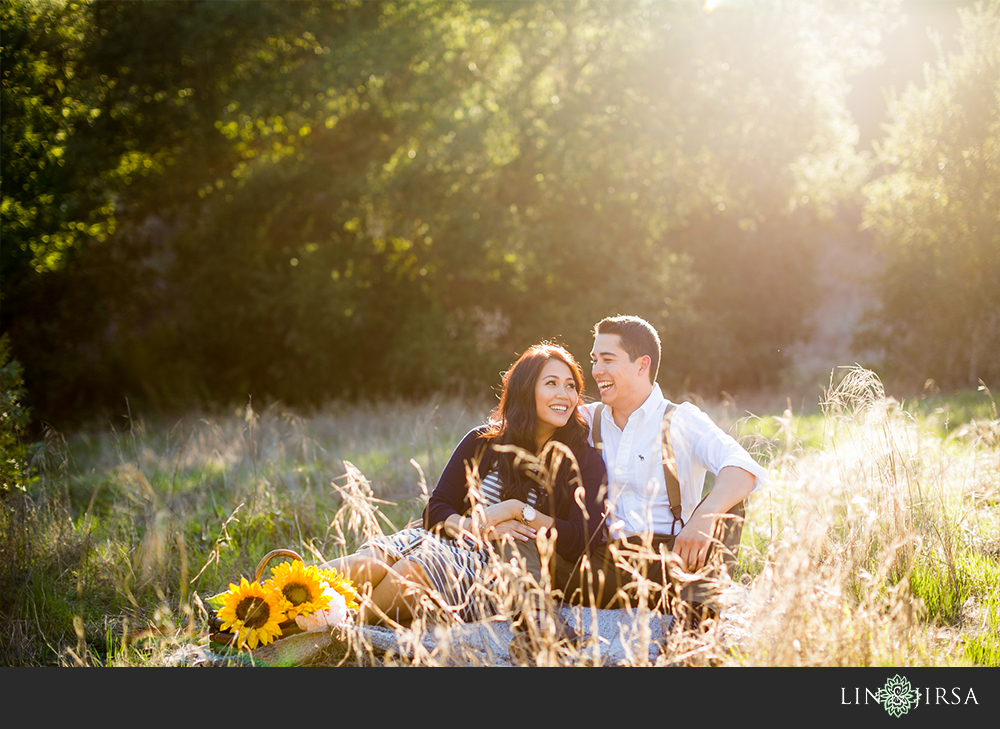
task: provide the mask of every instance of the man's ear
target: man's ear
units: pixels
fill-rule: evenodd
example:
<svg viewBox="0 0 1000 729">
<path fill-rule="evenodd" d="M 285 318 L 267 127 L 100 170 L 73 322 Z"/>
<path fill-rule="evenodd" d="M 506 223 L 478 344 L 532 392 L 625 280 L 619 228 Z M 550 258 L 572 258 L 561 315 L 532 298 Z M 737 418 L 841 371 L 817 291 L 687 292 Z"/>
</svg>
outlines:
<svg viewBox="0 0 1000 729">
<path fill-rule="evenodd" d="M 643 355 L 638 361 L 640 366 L 639 369 L 639 374 L 647 374 L 651 365 L 651 357 L 647 355 Z"/>
</svg>

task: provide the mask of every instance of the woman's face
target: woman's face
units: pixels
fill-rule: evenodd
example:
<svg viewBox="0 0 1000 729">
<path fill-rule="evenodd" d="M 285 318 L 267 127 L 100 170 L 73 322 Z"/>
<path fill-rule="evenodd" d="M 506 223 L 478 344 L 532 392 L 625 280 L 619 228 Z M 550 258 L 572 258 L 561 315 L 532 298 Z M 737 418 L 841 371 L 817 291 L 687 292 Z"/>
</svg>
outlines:
<svg viewBox="0 0 1000 729">
<path fill-rule="evenodd" d="M 535 393 L 537 428 L 540 443 L 544 443 L 554 434 L 555 430 L 567 424 L 578 404 L 579 396 L 575 379 L 569 366 L 558 359 L 550 359 L 545 364 L 536 382 Z"/>
</svg>

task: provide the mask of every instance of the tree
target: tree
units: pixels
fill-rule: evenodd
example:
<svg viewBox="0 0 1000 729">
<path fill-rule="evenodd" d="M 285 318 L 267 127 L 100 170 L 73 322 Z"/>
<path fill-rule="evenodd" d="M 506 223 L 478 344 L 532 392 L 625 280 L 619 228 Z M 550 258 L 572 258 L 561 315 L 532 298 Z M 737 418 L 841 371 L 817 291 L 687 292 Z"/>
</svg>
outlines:
<svg viewBox="0 0 1000 729">
<path fill-rule="evenodd" d="M 943 386 L 968 386 L 1000 376 L 1000 222 L 1000 3 L 994 1 L 961 11 L 960 53 L 947 59 L 939 47 L 937 64 L 926 69 L 923 89 L 912 84 L 889 102 L 890 121 L 885 140 L 876 147 L 883 174 L 865 187 L 864 223 L 873 231 L 886 259 L 885 271 L 875 285 L 881 302 L 860 342 L 883 347 L 887 368 L 921 382 L 931 377 Z"/>
<path fill-rule="evenodd" d="M 781 375 L 781 349 L 801 335 L 812 298 L 813 236 L 864 172 L 845 105 L 846 77 L 868 62 L 883 16 L 869 2 L 764 2 L 706 13 L 702 2 L 645 1 L 632 3 L 596 2 L 100 2 L 73 6 L 72 95 L 43 97 L 46 118 L 58 119 L 63 98 L 81 99 L 79 119 L 66 129 L 64 188 L 45 187 L 77 236 L 57 265 L 40 270 L 22 255 L 11 275 L 26 282 L 18 299 L 5 300 L 4 326 L 27 373 L 37 412 L 86 411 L 125 400 L 154 403 L 278 398 L 303 403 L 346 395 L 401 395 L 495 384 L 498 372 L 535 339 L 558 337 L 583 357 L 593 322 L 613 312 L 637 313 L 653 321 L 670 340 L 664 382 L 716 388 L 763 384 Z M 30 32 L 20 57 L 27 69 L 47 52 Z M 22 135 L 5 121 L 4 144 Z"/>
<path fill-rule="evenodd" d="M 8 337 L 4 334 L 0 339 L 0 500 L 15 490 L 25 490 L 28 469 L 25 448 L 21 440 L 29 422 L 29 413 L 22 403 L 25 394 L 22 377 L 22 368 L 16 360 L 11 360 Z"/>
</svg>

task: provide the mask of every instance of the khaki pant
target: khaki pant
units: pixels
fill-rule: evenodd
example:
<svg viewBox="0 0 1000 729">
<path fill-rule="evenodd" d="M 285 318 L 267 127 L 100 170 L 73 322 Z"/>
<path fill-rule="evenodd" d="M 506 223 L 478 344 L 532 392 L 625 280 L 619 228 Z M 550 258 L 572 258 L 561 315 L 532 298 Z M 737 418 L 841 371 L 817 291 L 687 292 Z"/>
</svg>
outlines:
<svg viewBox="0 0 1000 729">
<path fill-rule="evenodd" d="M 500 599 L 507 604 L 507 608 L 514 617 L 514 629 L 536 639 L 543 634 L 553 635 L 553 640 L 566 634 L 566 625 L 557 607 L 562 595 L 554 590 L 556 576 L 559 569 L 558 565 L 568 564 L 553 551 L 547 559 L 543 559 L 536 541 L 532 540 L 525 542 L 503 542 L 498 545 L 498 553 L 503 561 L 514 564 L 514 579 L 505 584 L 513 586 L 498 591 Z"/>
<path fill-rule="evenodd" d="M 735 562 L 742 534 L 744 507 L 742 501 L 729 512 L 734 518 L 721 521 L 717 537 L 722 548 L 709 550 L 710 564 L 714 556 L 716 568 L 703 579 L 683 582 L 671 577 L 666 553 L 672 550 L 675 537 L 668 535 L 654 535 L 646 539 L 635 537 L 602 544 L 591 556 L 589 567 L 582 563 L 572 565 L 563 560 L 555 563 L 554 583 L 566 602 L 604 608 L 645 605 L 650 609 L 666 612 L 703 612 L 702 607 L 707 606 L 710 612 L 717 608 L 719 566 L 724 564 L 728 570 Z"/>
</svg>

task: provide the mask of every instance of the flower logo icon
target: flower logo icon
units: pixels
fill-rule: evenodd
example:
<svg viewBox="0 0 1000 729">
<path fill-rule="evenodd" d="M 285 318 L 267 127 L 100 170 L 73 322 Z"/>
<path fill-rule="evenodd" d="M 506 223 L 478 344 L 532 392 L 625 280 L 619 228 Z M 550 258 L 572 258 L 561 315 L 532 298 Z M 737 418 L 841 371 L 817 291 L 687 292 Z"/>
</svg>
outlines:
<svg viewBox="0 0 1000 729">
<path fill-rule="evenodd" d="M 885 685 L 879 692 L 878 698 L 886 711 L 893 717 L 898 717 L 907 713 L 911 708 L 915 708 L 919 702 L 919 691 L 911 686 L 910 681 L 898 675 L 887 680 Z"/>
</svg>

